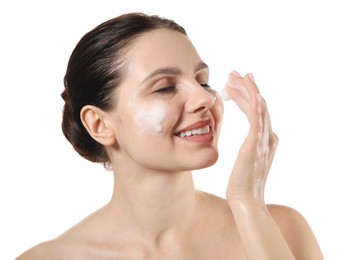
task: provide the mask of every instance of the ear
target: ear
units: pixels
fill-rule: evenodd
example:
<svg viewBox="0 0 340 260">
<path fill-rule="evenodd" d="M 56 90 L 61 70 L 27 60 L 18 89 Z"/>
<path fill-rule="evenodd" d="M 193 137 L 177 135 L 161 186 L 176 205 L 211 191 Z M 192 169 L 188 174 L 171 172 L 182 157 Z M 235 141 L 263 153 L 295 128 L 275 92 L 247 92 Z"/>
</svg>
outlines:
<svg viewBox="0 0 340 260">
<path fill-rule="evenodd" d="M 115 144 L 115 138 L 114 131 L 106 121 L 107 119 L 107 114 L 100 109 L 92 105 L 87 105 L 82 108 L 80 113 L 80 117 L 83 124 L 86 129 L 93 139 L 105 146 L 109 146 Z"/>
</svg>

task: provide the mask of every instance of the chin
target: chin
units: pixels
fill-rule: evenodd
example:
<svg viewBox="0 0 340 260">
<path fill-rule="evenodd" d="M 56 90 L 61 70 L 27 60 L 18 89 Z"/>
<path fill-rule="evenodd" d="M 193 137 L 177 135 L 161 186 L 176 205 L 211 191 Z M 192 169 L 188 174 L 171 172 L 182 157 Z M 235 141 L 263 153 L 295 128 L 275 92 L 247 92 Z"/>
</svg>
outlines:
<svg viewBox="0 0 340 260">
<path fill-rule="evenodd" d="M 196 159 L 193 163 L 195 164 L 191 170 L 195 170 L 207 168 L 213 165 L 217 162 L 218 158 L 218 152 L 214 151 L 215 152 L 211 152 L 208 157 L 206 156 L 203 158 Z"/>
</svg>

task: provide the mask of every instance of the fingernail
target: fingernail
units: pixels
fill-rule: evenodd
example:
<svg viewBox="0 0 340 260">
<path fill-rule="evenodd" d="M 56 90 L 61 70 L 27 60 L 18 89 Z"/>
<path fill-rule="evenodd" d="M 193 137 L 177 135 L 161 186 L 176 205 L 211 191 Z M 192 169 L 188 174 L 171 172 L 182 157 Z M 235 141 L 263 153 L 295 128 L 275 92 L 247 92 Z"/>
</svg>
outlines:
<svg viewBox="0 0 340 260">
<path fill-rule="evenodd" d="M 242 76 L 236 71 L 234 70 L 230 73 L 232 74 L 239 77 Z"/>
<path fill-rule="evenodd" d="M 255 81 L 254 77 L 252 73 L 248 73 L 248 77 L 249 77 L 251 81 L 255 83 Z"/>
</svg>

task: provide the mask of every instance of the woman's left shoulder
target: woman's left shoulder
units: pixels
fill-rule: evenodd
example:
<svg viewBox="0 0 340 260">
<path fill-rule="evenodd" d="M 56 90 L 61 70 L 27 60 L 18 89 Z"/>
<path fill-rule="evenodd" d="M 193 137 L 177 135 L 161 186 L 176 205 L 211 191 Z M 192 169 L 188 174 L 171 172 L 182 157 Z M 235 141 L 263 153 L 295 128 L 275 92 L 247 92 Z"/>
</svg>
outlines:
<svg viewBox="0 0 340 260">
<path fill-rule="evenodd" d="M 268 204 L 267 206 L 268 210 L 277 224 L 281 227 L 285 229 L 291 229 L 293 225 L 302 225 L 309 228 L 309 226 L 304 216 L 297 210 L 291 207 L 283 205 L 273 204 Z"/>
<path fill-rule="evenodd" d="M 267 207 L 270 213 L 288 244 L 291 249 L 299 254 L 307 254 L 314 257 L 312 259 L 322 259 L 321 251 L 315 236 L 309 224 L 304 216 L 297 210 L 293 208 L 288 206 L 282 205 L 269 204 Z"/>
<path fill-rule="evenodd" d="M 286 220 L 288 218 L 293 218 L 299 220 L 304 220 L 304 218 L 302 214 L 297 210 L 291 207 L 285 205 L 273 204 L 267 204 L 267 207 L 269 211 L 273 217 L 277 218 L 278 221 L 282 220 Z"/>
<path fill-rule="evenodd" d="M 268 210 L 284 236 L 291 236 L 295 237 L 297 232 L 308 235 L 312 232 L 310 227 L 305 218 L 299 211 L 291 207 L 283 205 L 271 204 L 267 205 Z"/>
</svg>

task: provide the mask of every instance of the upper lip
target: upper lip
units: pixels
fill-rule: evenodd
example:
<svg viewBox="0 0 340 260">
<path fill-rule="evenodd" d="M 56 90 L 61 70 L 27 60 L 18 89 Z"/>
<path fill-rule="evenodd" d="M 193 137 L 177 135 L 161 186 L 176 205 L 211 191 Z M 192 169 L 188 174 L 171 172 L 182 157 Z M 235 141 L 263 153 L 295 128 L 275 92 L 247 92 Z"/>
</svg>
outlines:
<svg viewBox="0 0 340 260">
<path fill-rule="evenodd" d="M 186 127 L 183 129 L 177 132 L 176 134 L 179 134 L 181 132 L 190 131 L 196 129 L 198 129 L 204 127 L 208 125 L 211 127 L 213 124 L 213 119 L 210 118 L 206 120 L 202 120 L 195 123 Z"/>
</svg>

